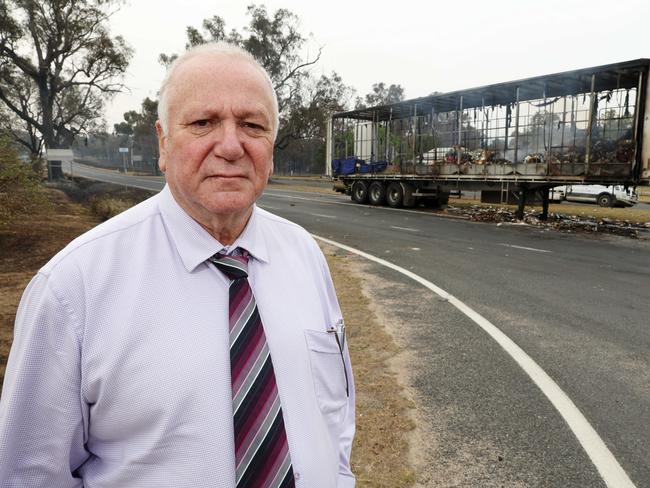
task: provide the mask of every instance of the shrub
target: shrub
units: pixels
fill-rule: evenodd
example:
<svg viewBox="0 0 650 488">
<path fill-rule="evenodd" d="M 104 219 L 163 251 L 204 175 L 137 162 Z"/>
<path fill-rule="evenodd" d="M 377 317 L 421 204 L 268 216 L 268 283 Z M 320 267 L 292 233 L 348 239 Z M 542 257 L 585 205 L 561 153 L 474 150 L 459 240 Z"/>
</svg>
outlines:
<svg viewBox="0 0 650 488">
<path fill-rule="evenodd" d="M 43 205 L 45 200 L 40 190 L 40 178 L 31 165 L 21 161 L 16 151 L 8 140 L 0 137 L 0 226 L 8 224 L 20 216 L 30 212 L 39 205 Z"/>
<path fill-rule="evenodd" d="M 90 199 L 91 212 L 103 220 L 107 220 L 131 207 L 130 203 L 123 200 L 107 197 L 99 197 L 95 196 Z"/>
</svg>

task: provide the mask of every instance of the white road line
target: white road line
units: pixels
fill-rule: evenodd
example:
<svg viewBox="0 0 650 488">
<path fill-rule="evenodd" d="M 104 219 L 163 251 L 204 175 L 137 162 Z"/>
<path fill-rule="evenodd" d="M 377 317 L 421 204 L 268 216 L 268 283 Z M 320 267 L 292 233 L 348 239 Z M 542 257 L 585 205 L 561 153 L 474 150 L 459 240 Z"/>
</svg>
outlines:
<svg viewBox="0 0 650 488">
<path fill-rule="evenodd" d="M 513 245 L 505 243 L 501 243 L 500 245 L 507 247 L 513 248 L 530 251 L 536 252 L 547 253 L 553 253 L 551 252 L 553 251 L 534 248 L 515 245 Z"/>
<path fill-rule="evenodd" d="M 420 230 L 418 229 L 395 226 L 391 226 L 393 225 L 389 226 L 394 229 L 409 231 L 414 232 L 420 232 Z"/>
<path fill-rule="evenodd" d="M 315 213 L 311 213 L 309 214 L 318 217 L 328 218 L 333 219 L 337 218 L 336 216 L 321 214 Z"/>
<path fill-rule="evenodd" d="M 275 207 L 263 204 L 259 204 L 257 205 L 264 209 L 277 210 L 280 208 L 276 207 Z"/>
<path fill-rule="evenodd" d="M 314 238 L 331 245 L 345 250 L 392 269 L 414 280 L 447 301 L 473 321 L 495 340 L 521 367 L 553 405 L 564 419 L 595 466 L 608 488 L 636 488 L 632 481 L 592 426 L 568 396 L 538 364 L 513 341 L 494 325 L 485 318 L 458 299 L 429 281 L 412 272 L 387 261 L 346 245 L 312 234 Z"/>
</svg>

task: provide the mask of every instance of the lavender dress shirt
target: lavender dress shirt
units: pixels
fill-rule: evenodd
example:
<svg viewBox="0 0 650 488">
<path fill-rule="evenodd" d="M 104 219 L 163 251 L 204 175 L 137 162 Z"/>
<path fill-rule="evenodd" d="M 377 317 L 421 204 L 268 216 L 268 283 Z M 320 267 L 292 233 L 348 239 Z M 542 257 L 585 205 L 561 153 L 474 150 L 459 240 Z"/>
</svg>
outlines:
<svg viewBox="0 0 650 488">
<path fill-rule="evenodd" d="M 228 309 L 228 280 L 205 260 L 224 247 L 180 208 L 166 186 L 162 192 L 74 240 L 38 272 L 25 291 L 16 318 L 15 335 L 0 401 L 0 487 L 58 488 L 235 487 L 235 468 L 229 354 Z M 242 246 L 252 254 L 249 277 L 261 314 L 274 364 L 297 488 L 351 488 L 356 484 L 348 464 L 354 428 L 354 388 L 347 349 L 342 361 L 334 335 L 326 331 L 342 317 L 324 257 L 313 239 L 299 226 L 255 207 L 248 225 L 232 247 Z M 345 366 L 350 383 L 349 396 L 345 395 Z"/>
</svg>

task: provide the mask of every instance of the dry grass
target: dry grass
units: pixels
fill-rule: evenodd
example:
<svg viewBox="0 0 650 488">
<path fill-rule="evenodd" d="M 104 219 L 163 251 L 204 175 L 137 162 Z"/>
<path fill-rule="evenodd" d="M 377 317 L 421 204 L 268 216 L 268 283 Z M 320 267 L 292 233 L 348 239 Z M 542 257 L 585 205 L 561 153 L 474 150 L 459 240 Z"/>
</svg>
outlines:
<svg viewBox="0 0 650 488">
<path fill-rule="evenodd" d="M 103 221 L 107 220 L 115 216 L 131 207 L 131 204 L 122 200 L 110 197 L 95 197 L 90 200 L 90 208 L 93 213 Z"/>
<path fill-rule="evenodd" d="M 409 435 L 415 426 L 411 415 L 414 404 L 406 398 L 403 388 L 398 384 L 396 373 L 391 368 L 389 362 L 400 351 L 391 336 L 380 326 L 372 310 L 371 302 L 361 291 L 360 278 L 350 273 L 350 267 L 347 261 L 350 257 L 343 253 L 337 253 L 330 248 L 325 248 L 326 253 L 348 331 L 350 353 L 355 376 L 357 399 L 357 429 L 352 452 L 352 468 L 357 478 L 357 487 L 362 488 L 405 488 L 414 484 L 416 479 L 414 471 L 409 464 Z"/>
<path fill-rule="evenodd" d="M 0 306 L 0 385 L 3 381 L 6 362 L 13 335 L 13 324 L 18 303 L 25 287 L 40 267 L 75 237 L 96 225 L 98 221 L 89 210 L 79 205 L 71 203 L 69 198 L 60 190 L 48 189 L 42 191 L 44 198 L 50 201 L 51 205 L 41 206 L 24 216 L 20 220 L 0 228 Z"/>
</svg>

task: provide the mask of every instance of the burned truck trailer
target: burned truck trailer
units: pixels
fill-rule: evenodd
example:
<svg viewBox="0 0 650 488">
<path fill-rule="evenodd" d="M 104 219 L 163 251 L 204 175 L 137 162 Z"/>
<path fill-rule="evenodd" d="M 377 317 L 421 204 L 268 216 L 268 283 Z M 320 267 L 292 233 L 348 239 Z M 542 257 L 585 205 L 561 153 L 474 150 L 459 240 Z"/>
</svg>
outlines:
<svg viewBox="0 0 650 488">
<path fill-rule="evenodd" d="M 479 190 L 501 202 L 508 202 L 514 194 L 522 212 L 526 202 L 541 198 L 546 214 L 548 207 L 548 190 L 554 186 L 572 184 L 614 184 L 630 186 L 648 185 L 650 181 L 650 120 L 649 59 L 635 60 L 428 96 L 392 104 L 333 114 L 328 127 L 327 158 L 336 189 L 350 194 L 354 202 L 395 207 L 412 206 L 420 199 L 444 204 L 452 191 Z"/>
</svg>

